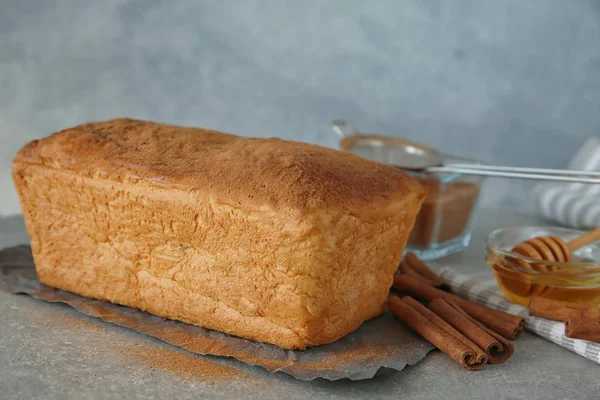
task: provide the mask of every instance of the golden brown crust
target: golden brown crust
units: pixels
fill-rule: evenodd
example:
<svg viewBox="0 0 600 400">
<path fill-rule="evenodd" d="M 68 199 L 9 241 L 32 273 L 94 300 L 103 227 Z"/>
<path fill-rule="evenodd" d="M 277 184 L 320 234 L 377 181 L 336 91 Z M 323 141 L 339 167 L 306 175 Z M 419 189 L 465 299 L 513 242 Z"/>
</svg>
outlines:
<svg viewBox="0 0 600 400">
<path fill-rule="evenodd" d="M 424 188 L 397 170 L 346 154 L 310 145 L 273 140 L 247 139 L 200 129 L 182 128 L 137 121 L 121 120 L 75 127 L 27 145 L 13 162 L 13 178 L 20 198 L 40 282 L 86 296 L 137 308 L 165 317 L 288 348 L 301 348 L 333 342 L 383 311 L 395 271 L 424 196 Z"/>
<path fill-rule="evenodd" d="M 61 131 L 47 138 L 31 142 L 20 151 L 15 161 L 39 164 L 61 169 L 67 169 L 87 177 L 103 177 L 118 181 L 146 180 L 155 184 L 180 186 L 192 190 L 200 190 L 232 204 L 254 206 L 270 206 L 280 210 L 293 210 L 302 212 L 317 207 L 344 207 L 348 209 L 360 208 L 378 199 L 401 198 L 408 193 L 421 190 L 418 182 L 397 169 L 364 159 L 352 154 L 309 144 L 282 140 L 245 138 L 204 129 L 182 127 L 129 119 L 117 119 L 108 121 L 85 124 Z"/>
</svg>

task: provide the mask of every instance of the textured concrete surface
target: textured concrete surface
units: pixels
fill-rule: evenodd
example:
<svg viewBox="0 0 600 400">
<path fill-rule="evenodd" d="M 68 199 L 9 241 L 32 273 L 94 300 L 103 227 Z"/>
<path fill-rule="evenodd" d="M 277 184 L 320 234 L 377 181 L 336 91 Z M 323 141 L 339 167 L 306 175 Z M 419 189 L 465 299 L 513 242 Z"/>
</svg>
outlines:
<svg viewBox="0 0 600 400">
<path fill-rule="evenodd" d="M 353 120 L 359 128 L 417 139 L 451 152 L 475 156 L 486 161 L 518 165 L 563 167 L 586 137 L 600 133 L 600 3 L 596 0 L 379 0 L 375 3 L 356 0 L 255 1 L 161 0 L 0 0 L 0 215 L 20 212 L 9 175 L 10 160 L 25 141 L 83 121 L 126 116 L 214 128 L 250 136 L 277 136 L 335 146 L 337 141 L 327 125 L 335 117 Z M 496 179 L 486 189 L 483 200 L 490 205 L 517 208 L 525 207 L 529 183 Z"/>
<path fill-rule="evenodd" d="M 279 399 L 327 398 L 332 399 L 429 399 L 433 398 L 456 399 L 544 399 L 597 399 L 600 394 L 599 366 L 527 332 L 516 343 L 516 353 L 506 365 L 488 367 L 478 372 L 466 372 L 439 352 L 433 352 L 416 366 L 369 381 L 357 382 L 328 382 L 324 381 L 300 382 L 282 374 L 269 374 L 258 368 L 249 367 L 233 360 L 208 358 L 213 361 L 242 369 L 246 376 L 214 382 L 192 378 L 183 378 L 169 369 L 153 368 L 135 355 L 136 348 L 146 349 L 150 346 L 163 346 L 172 351 L 180 351 L 139 334 L 81 315 L 66 306 L 41 302 L 28 297 L 0 293 L 0 398 L 5 399 L 156 399 L 173 398 L 182 400 L 202 398 Z M 443 260 L 466 272 L 486 272 L 483 257 L 483 237 L 493 229 L 501 226 L 536 224 L 541 222 L 525 215 L 496 211 L 481 211 L 473 241 L 467 252 Z M 0 219 L 0 248 L 26 242 L 27 238 L 20 218 Z"/>
</svg>

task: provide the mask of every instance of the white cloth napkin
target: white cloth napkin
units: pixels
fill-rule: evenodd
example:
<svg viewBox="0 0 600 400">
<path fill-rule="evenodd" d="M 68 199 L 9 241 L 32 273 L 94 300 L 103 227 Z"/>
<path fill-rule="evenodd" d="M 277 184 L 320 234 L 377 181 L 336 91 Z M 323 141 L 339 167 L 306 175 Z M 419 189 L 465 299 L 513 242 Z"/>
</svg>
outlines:
<svg viewBox="0 0 600 400">
<path fill-rule="evenodd" d="M 577 229 L 599 227 L 600 223 L 600 184 L 563 183 L 556 182 L 548 183 L 544 182 L 535 186 L 532 192 L 533 201 L 540 214 L 546 219 Z M 589 171 L 600 171 L 600 139 L 593 137 L 586 141 L 574 157 L 568 167 L 570 169 Z"/>
<path fill-rule="evenodd" d="M 445 267 L 440 270 L 439 274 L 450 287 L 455 294 L 474 302 L 498 310 L 525 317 L 526 329 L 536 334 L 584 357 L 600 365 L 600 344 L 582 340 L 567 338 L 564 333 L 564 323 L 552 321 L 528 315 L 528 309 L 510 302 L 501 294 L 495 280 L 488 279 L 489 276 L 470 276 L 462 274 L 450 267 Z"/>
</svg>

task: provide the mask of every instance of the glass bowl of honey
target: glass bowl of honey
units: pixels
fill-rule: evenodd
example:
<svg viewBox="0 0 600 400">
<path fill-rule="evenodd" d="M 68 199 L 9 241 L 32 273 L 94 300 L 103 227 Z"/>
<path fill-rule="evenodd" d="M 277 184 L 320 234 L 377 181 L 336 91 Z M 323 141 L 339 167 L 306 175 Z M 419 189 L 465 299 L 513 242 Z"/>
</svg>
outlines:
<svg viewBox="0 0 600 400">
<path fill-rule="evenodd" d="M 556 300 L 593 305 L 600 305 L 600 243 L 589 244 L 570 253 L 570 261 L 555 261 L 558 257 L 548 256 L 546 260 L 536 257 L 527 257 L 519 253 L 515 252 L 515 248 L 524 242 L 531 239 L 552 237 L 562 239 L 563 244 L 583 235 L 585 231 L 556 227 L 540 227 L 528 226 L 498 229 L 490 233 L 486 240 L 486 261 L 493 271 L 498 284 L 505 296 L 511 301 L 524 306 L 528 306 L 530 299 L 535 296 Z M 557 247 L 544 249 L 548 254 L 557 253 Z"/>
</svg>

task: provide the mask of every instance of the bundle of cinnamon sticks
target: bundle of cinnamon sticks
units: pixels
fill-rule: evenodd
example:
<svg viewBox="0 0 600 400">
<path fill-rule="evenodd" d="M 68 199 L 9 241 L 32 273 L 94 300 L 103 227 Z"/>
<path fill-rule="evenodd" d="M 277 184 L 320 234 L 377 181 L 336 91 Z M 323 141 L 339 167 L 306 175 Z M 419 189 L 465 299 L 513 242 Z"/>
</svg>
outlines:
<svg viewBox="0 0 600 400">
<path fill-rule="evenodd" d="M 508 339 L 517 339 L 524 329 L 524 318 L 485 307 L 461 298 L 442 289 L 445 288 L 444 281 L 414 254 L 408 253 L 398 268 L 403 274 L 395 276 L 393 288 L 402 293 L 405 297 L 391 296 L 388 300 L 388 307 L 395 316 L 467 370 L 478 370 L 488 363 L 497 364 L 502 363 L 509 359 L 514 351 L 514 346 Z"/>
<path fill-rule="evenodd" d="M 540 317 L 565 323 L 565 336 L 575 339 L 579 339 L 596 342 L 600 342 L 600 308 L 596 306 L 591 306 L 580 304 L 554 300 L 537 297 L 532 297 L 529 305 L 530 315 Z"/>
</svg>

